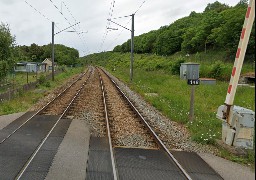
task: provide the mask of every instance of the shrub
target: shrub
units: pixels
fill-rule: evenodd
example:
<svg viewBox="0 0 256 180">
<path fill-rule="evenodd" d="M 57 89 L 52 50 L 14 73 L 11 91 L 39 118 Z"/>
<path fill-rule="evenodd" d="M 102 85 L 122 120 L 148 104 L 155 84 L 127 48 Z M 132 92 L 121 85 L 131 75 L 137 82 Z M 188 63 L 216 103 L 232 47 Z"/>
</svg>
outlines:
<svg viewBox="0 0 256 180">
<path fill-rule="evenodd" d="M 44 84 L 45 87 L 50 87 L 51 86 L 50 81 L 46 81 Z"/>
<path fill-rule="evenodd" d="M 180 64 L 185 62 L 185 58 L 180 56 L 180 57 L 177 58 L 171 65 L 171 73 L 174 75 L 179 75 L 180 71 Z"/>
<path fill-rule="evenodd" d="M 221 79 L 223 72 L 224 68 L 224 64 L 220 61 L 218 61 L 214 63 L 211 67 L 209 74 L 211 78 Z"/>
<path fill-rule="evenodd" d="M 59 67 L 59 70 L 63 72 L 66 72 L 67 70 L 65 65 L 63 65 Z"/>
<path fill-rule="evenodd" d="M 45 83 L 46 81 L 46 77 L 44 75 L 40 75 L 38 81 L 40 85 Z"/>
</svg>

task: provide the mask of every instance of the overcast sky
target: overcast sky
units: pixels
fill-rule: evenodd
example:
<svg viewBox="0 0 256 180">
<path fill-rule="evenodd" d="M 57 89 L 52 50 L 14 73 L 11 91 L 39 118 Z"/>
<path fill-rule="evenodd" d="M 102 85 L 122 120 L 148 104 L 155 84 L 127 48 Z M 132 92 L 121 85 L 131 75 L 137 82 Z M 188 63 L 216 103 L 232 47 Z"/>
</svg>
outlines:
<svg viewBox="0 0 256 180">
<path fill-rule="evenodd" d="M 110 18 L 114 21 L 124 26 L 131 27 L 130 17 L 124 17 L 132 14 L 138 10 L 135 16 L 135 36 L 160 28 L 161 26 L 168 25 L 178 19 L 189 15 L 191 11 L 202 12 L 208 3 L 212 3 L 216 0 L 127 0 L 0 0 L 0 22 L 10 25 L 11 32 L 16 38 L 16 45 L 31 45 L 33 42 L 39 45 L 43 45 L 51 43 L 51 34 L 52 30 L 51 23 L 53 20 L 56 24 L 55 33 L 79 22 L 79 24 L 67 30 L 72 31 L 76 30 L 78 32 L 61 32 L 55 36 L 55 43 L 64 45 L 78 49 L 81 56 L 93 53 L 112 50 L 115 46 L 121 44 L 130 38 L 130 31 L 124 29 L 114 24 L 108 24 L 107 18 Z M 219 2 L 232 6 L 237 4 L 240 0 L 219 0 Z M 113 28 L 118 28 L 118 30 L 113 30 L 106 32 L 106 26 Z M 123 17 L 118 19 L 112 18 Z"/>
</svg>

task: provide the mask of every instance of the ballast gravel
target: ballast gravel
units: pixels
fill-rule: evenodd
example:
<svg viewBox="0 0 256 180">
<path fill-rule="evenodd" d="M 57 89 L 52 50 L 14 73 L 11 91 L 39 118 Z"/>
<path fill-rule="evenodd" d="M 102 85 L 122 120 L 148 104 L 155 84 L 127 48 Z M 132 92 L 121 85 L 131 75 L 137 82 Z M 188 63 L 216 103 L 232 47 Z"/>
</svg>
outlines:
<svg viewBox="0 0 256 180">
<path fill-rule="evenodd" d="M 213 146 L 209 145 L 203 145 L 192 141 L 189 134 L 188 130 L 182 125 L 176 122 L 172 121 L 166 117 L 157 110 L 143 99 L 141 96 L 134 92 L 126 85 L 118 79 L 107 72 L 108 75 L 116 82 L 119 87 L 133 103 L 143 116 L 154 129 L 156 131 L 159 133 L 160 138 L 165 140 L 164 141 L 165 145 L 170 149 L 175 150 L 189 151 L 190 152 L 205 153 L 218 154 L 218 149 Z M 162 135 L 163 138 L 161 138 Z"/>
</svg>

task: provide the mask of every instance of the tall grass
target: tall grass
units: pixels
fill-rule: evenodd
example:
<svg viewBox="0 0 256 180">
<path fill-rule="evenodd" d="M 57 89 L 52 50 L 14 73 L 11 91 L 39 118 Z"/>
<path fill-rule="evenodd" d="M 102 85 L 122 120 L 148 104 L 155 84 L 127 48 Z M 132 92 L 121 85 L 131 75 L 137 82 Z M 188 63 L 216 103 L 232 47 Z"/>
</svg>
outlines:
<svg viewBox="0 0 256 180">
<path fill-rule="evenodd" d="M 146 54 L 134 54 L 134 68 L 138 68 L 147 71 L 153 71 L 162 70 L 166 73 L 171 73 L 172 67 L 176 65 L 174 64 L 182 58 L 185 62 L 195 62 L 200 63 L 200 77 L 212 78 L 216 78 L 218 80 L 225 81 L 229 81 L 233 66 L 235 60 L 227 59 L 226 54 L 223 52 L 208 51 L 207 53 L 203 52 L 198 53 L 187 56 L 187 55 L 181 52 L 175 54 L 171 56 L 161 56 Z M 93 58 L 95 63 L 103 66 L 113 70 L 117 68 L 129 68 L 130 64 L 130 53 L 116 53 L 108 52 L 103 54 L 99 54 Z M 254 59 L 249 59 L 244 63 L 241 74 L 248 72 L 254 72 L 255 67 L 254 64 Z"/>
<path fill-rule="evenodd" d="M 195 95 L 195 103 L 194 107 L 195 111 L 195 118 L 193 122 L 189 124 L 189 109 L 191 86 L 187 85 L 186 81 L 180 80 L 178 76 L 167 74 L 162 71 L 146 71 L 136 68 L 134 71 L 134 76 L 133 83 L 129 85 L 143 96 L 154 106 L 172 120 L 185 124 L 186 124 L 192 133 L 192 138 L 197 141 L 203 143 L 213 143 L 214 139 L 220 138 L 221 126 L 221 121 L 216 118 L 216 112 L 218 107 L 224 103 L 228 85 L 228 83 L 222 82 L 217 82 L 217 84 L 213 86 L 209 85 L 202 85 L 196 86 Z M 250 109 L 255 110 L 254 99 L 254 88 L 246 87 L 238 87 L 237 94 L 235 100 L 235 104 Z M 120 69 L 113 72 L 116 75 L 128 83 L 129 79 L 127 76 L 127 72 Z M 157 93 L 159 96 L 146 96 L 147 93 Z"/>
</svg>

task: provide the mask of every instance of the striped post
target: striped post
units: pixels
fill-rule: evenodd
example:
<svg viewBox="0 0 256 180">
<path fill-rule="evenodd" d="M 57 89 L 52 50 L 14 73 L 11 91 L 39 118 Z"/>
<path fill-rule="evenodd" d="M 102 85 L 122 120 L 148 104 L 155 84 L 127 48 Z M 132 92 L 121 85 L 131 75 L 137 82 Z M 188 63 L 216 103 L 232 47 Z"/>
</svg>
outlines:
<svg viewBox="0 0 256 180">
<path fill-rule="evenodd" d="M 250 0 L 245 17 L 245 19 L 240 38 L 240 40 L 236 54 L 234 65 L 232 71 L 230 82 L 229 84 L 225 102 L 228 108 L 227 109 L 227 119 L 229 116 L 229 111 L 231 106 L 233 106 L 234 99 L 241 71 L 248 43 L 250 35 L 252 28 L 253 23 L 255 16 L 255 0 Z M 229 124 L 229 120 L 227 120 L 228 122 Z"/>
</svg>

